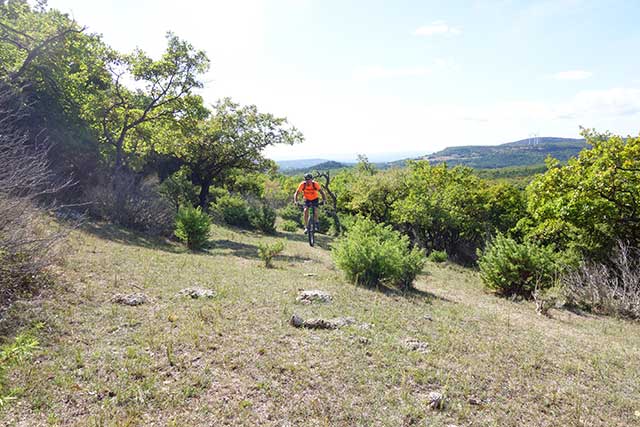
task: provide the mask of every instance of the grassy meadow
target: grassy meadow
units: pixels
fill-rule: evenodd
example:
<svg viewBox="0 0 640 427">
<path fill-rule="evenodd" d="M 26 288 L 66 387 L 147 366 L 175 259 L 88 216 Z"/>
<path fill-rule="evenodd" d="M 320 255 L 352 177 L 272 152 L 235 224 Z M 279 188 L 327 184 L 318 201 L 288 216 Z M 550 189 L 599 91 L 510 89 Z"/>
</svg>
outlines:
<svg viewBox="0 0 640 427">
<path fill-rule="evenodd" d="M 108 225 L 88 225 L 70 235 L 65 262 L 58 266 L 59 283 L 35 299 L 14 305 L 1 325 L 3 335 L 31 329 L 41 344 L 34 357 L 8 373 L 18 399 L 0 414 L 0 425 L 13 426 L 625 426 L 640 425 L 640 327 L 639 323 L 552 308 L 549 318 L 536 315 L 533 303 L 502 300 L 485 292 L 475 271 L 448 264 L 428 263 L 416 283 L 416 290 L 406 295 L 383 289 L 367 289 L 348 284 L 330 258 L 331 239 L 322 235 L 316 248 L 309 248 L 302 233 L 285 233 L 272 237 L 214 226 L 209 248 L 195 254 L 173 242 L 154 240 Z M 357 323 L 335 330 L 296 329 L 288 323 L 294 313 L 306 318 L 354 317 Z M 258 243 L 287 238 L 285 252 L 274 259 L 274 268 L 267 269 L 258 256 Z M 300 290 L 319 289 L 333 294 L 333 303 L 304 305 L 295 302 Z M 136 307 L 110 302 L 115 294 L 144 293 L 150 301 Z M 194 286 L 215 290 L 214 299 L 194 299 L 178 295 L 180 290 Z M 443 394 L 443 407 L 434 409 L 428 404 L 431 391 Z M 414 351 L 403 345 L 410 338 L 427 344 L 427 351 Z"/>
</svg>

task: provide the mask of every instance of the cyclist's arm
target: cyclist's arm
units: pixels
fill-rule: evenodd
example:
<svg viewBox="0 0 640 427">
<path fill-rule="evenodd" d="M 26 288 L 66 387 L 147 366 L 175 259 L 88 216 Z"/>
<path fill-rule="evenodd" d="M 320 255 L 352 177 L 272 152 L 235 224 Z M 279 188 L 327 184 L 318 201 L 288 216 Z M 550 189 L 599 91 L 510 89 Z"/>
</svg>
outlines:
<svg viewBox="0 0 640 427">
<path fill-rule="evenodd" d="M 294 193 L 293 198 L 294 205 L 295 204 L 299 203 L 298 202 L 297 200 L 299 192 L 300 192 L 300 187 L 298 187 Z"/>
</svg>

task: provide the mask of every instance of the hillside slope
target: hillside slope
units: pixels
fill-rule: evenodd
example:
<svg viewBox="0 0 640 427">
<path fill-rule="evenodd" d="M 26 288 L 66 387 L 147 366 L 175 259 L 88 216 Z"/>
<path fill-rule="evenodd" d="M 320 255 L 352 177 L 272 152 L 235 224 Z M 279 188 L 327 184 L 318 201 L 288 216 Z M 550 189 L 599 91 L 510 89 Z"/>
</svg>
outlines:
<svg viewBox="0 0 640 427">
<path fill-rule="evenodd" d="M 330 239 L 320 235 L 320 247 L 309 248 L 302 234 L 282 233 L 288 240 L 284 254 L 275 260 L 276 269 L 265 269 L 257 256 L 257 244 L 276 238 L 216 227 L 208 250 L 194 254 L 170 242 L 156 241 L 109 226 L 92 226 L 72 234 L 68 260 L 61 268 L 65 286 L 14 308 L 6 322 L 25 328 L 40 322 L 41 349 L 34 362 L 23 364 L 10 378 L 20 390 L 12 408 L 0 415 L 2 425 L 199 426 L 403 426 L 416 425 L 445 426 L 595 426 L 632 425 L 638 422 L 640 383 L 640 324 L 552 309 L 552 318 L 536 316 L 532 304 L 499 299 L 483 291 L 476 272 L 449 265 L 429 264 L 417 282 L 417 291 L 406 295 L 360 288 L 347 283 L 334 268 L 328 249 Z M 353 317 L 357 323 L 337 330 L 296 329 L 288 323 L 294 313 L 304 318 Z M 332 304 L 304 305 L 295 302 L 300 289 L 321 289 L 334 295 Z M 112 303 L 115 294 L 144 293 L 150 301 L 137 307 Z M 178 295 L 183 288 L 203 287 L 216 291 L 212 299 L 194 299 Z M 431 409 L 429 396 L 433 391 L 445 395 L 442 409 Z"/>
<path fill-rule="evenodd" d="M 532 165 L 544 163 L 545 158 L 549 155 L 563 162 L 576 155 L 583 149 L 587 147 L 585 140 L 581 139 L 558 138 L 552 137 L 543 137 L 534 139 L 526 139 L 494 146 L 466 146 L 450 147 L 424 157 L 432 163 L 439 163 L 446 162 L 451 165 L 463 164 L 475 168 L 500 168 L 512 166 L 519 166 Z"/>
</svg>

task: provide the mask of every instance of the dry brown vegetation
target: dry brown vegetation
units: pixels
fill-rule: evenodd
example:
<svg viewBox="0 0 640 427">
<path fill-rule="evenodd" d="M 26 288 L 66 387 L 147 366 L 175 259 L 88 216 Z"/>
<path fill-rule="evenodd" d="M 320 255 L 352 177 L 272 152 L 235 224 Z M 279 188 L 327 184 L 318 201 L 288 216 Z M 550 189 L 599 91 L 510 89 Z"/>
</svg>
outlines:
<svg viewBox="0 0 640 427">
<path fill-rule="evenodd" d="M 282 239 L 215 227 L 209 250 L 195 254 L 169 242 L 153 240 L 109 226 L 94 226 L 71 234 L 73 251 L 60 272 L 65 286 L 36 301 L 16 305 L 2 324 L 19 331 L 40 322 L 44 326 L 37 332 L 42 347 L 34 359 L 11 373 L 12 382 L 19 388 L 18 401 L 1 416 L 3 425 L 156 426 L 264 425 L 269 426 L 628 426 L 640 423 L 640 324 L 632 322 L 551 308 L 550 318 L 536 315 L 534 303 L 518 303 L 485 294 L 476 272 L 447 264 L 427 264 L 426 272 L 418 277 L 416 292 L 403 294 L 350 286 L 332 265 L 326 238 L 310 249 L 302 234 L 283 233 L 289 239 L 284 253 L 274 259 L 274 268 L 266 269 L 258 256 L 258 244 Z M 335 330 L 296 329 L 288 323 L 294 313 L 304 318 L 354 317 L 357 323 Z M 334 295 L 332 304 L 300 304 L 295 301 L 300 289 L 322 289 Z M 110 301 L 115 293 L 144 293 L 150 301 L 138 306 L 123 306 Z M 181 289 L 194 286 L 216 290 L 214 299 L 194 299 L 177 295 Z M 443 394 L 442 406 L 434 409 L 430 404 L 433 391 Z M 405 348 L 405 342 L 421 343 L 419 352 Z"/>
</svg>

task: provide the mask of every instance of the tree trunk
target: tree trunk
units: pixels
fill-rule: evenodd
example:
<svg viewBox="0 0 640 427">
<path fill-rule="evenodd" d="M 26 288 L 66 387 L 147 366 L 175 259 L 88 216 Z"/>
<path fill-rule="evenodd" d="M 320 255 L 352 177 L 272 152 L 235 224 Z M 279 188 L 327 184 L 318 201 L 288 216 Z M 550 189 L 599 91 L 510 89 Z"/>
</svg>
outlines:
<svg viewBox="0 0 640 427">
<path fill-rule="evenodd" d="M 208 206 L 207 202 L 209 193 L 209 190 L 211 185 L 211 181 L 203 181 L 199 184 L 201 185 L 201 189 L 199 195 L 199 205 L 203 211 L 208 211 Z"/>
</svg>

